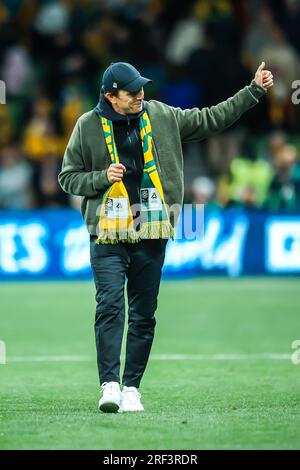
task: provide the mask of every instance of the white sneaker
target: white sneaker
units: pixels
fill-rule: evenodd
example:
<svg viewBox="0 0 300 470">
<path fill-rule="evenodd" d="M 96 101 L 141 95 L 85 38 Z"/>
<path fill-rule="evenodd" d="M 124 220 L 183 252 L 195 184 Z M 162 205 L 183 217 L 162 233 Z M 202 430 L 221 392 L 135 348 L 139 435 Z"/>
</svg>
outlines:
<svg viewBox="0 0 300 470">
<path fill-rule="evenodd" d="M 144 411 L 144 408 L 140 400 L 141 399 L 141 395 L 138 391 L 136 387 L 130 387 L 124 386 L 123 389 L 121 399 L 121 412 L 139 412 Z"/>
<path fill-rule="evenodd" d="M 121 398 L 121 392 L 120 387 L 118 382 L 105 382 L 101 385 L 102 391 L 102 396 L 99 402 L 99 409 L 104 412 L 110 413 L 114 413 L 118 412 L 120 408 Z"/>
</svg>

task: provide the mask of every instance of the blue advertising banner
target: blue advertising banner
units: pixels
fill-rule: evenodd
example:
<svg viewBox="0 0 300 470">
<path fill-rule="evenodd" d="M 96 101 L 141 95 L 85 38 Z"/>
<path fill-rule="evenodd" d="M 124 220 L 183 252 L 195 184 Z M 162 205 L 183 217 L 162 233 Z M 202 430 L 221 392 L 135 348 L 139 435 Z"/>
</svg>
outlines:
<svg viewBox="0 0 300 470">
<path fill-rule="evenodd" d="M 246 275 L 300 275 L 300 214 L 268 214 L 257 211 L 232 210 L 220 211 L 210 211 L 205 209 L 203 236 L 192 239 L 186 232 L 183 238 L 168 242 L 163 273 L 165 278 L 191 276 L 224 275 L 234 277 Z M 89 262 L 89 236 L 79 212 L 71 209 L 49 209 L 45 210 L 19 211 L 0 211 L 0 280 L 91 279 L 91 272 Z M 185 221 L 193 218 L 194 213 L 185 211 Z M 176 229 L 177 238 L 182 228 L 182 218 Z"/>
</svg>

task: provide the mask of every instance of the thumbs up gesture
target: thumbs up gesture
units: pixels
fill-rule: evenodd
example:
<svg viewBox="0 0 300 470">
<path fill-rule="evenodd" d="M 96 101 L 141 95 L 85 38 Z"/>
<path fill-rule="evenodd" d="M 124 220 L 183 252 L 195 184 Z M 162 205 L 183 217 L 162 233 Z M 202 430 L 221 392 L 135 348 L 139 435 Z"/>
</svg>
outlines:
<svg viewBox="0 0 300 470">
<path fill-rule="evenodd" d="M 267 89 L 273 86 L 273 76 L 271 72 L 270 71 L 264 70 L 265 66 L 265 62 L 262 62 L 256 71 L 254 79 L 256 83 L 267 91 Z"/>
</svg>

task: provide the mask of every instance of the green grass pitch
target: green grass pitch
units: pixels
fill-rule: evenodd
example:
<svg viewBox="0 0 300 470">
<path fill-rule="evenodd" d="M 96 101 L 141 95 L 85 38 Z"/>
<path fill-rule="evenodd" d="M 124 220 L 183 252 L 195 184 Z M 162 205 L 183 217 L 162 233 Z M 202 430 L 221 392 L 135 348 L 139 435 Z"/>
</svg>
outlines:
<svg viewBox="0 0 300 470">
<path fill-rule="evenodd" d="M 153 358 L 149 362 L 141 387 L 145 412 L 140 414 L 102 414 L 97 408 L 99 393 L 94 346 L 93 323 L 95 306 L 94 287 L 91 282 L 57 283 L 2 283 L 0 287 L 0 339 L 6 343 L 7 363 L 0 365 L 0 449 L 271 449 L 300 449 L 300 365 L 293 364 L 291 358 L 293 341 L 300 338 L 300 300 L 298 279 L 270 279 L 256 278 L 235 280 L 223 279 L 204 279 L 170 282 L 165 281 L 161 284 L 155 341 L 152 350 Z M 264 356 L 268 352 L 281 356 Z"/>
</svg>

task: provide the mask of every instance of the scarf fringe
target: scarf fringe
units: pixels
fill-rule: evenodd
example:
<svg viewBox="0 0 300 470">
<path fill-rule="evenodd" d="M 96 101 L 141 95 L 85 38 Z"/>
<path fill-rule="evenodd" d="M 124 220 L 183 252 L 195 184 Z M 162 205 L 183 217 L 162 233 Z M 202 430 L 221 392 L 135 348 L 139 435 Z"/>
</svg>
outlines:
<svg viewBox="0 0 300 470">
<path fill-rule="evenodd" d="M 103 229 L 99 231 L 97 240 L 96 241 L 97 244 L 115 244 L 119 242 L 137 243 L 145 239 L 163 239 L 174 238 L 174 229 L 169 221 L 157 221 L 153 222 L 143 223 L 140 230 L 136 231 L 133 227 L 126 230 L 121 230 L 117 231 L 112 229 Z"/>
</svg>

